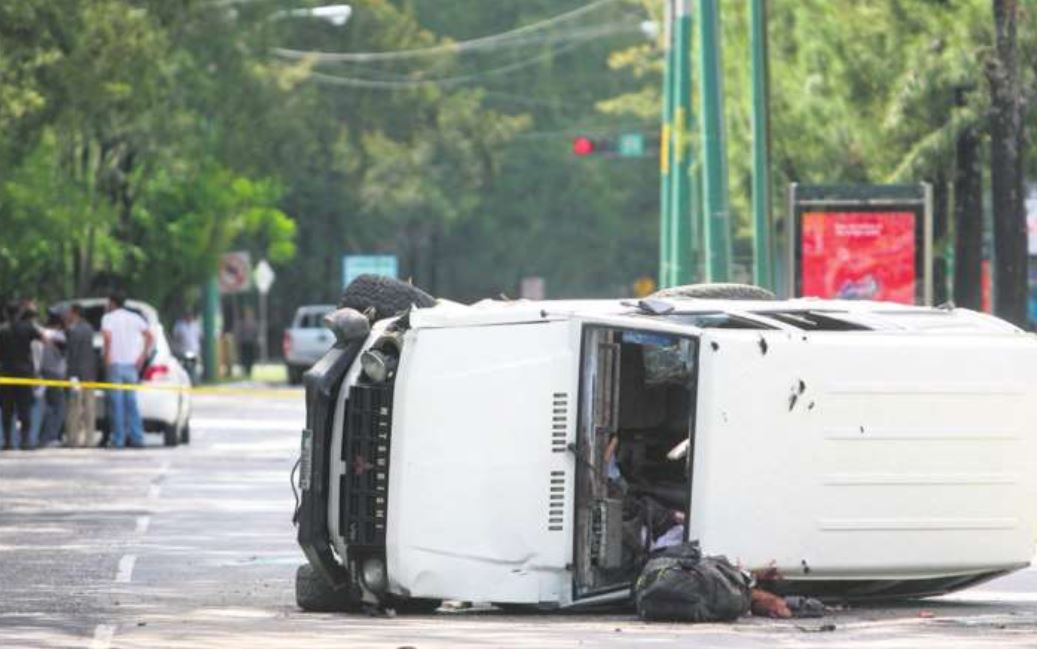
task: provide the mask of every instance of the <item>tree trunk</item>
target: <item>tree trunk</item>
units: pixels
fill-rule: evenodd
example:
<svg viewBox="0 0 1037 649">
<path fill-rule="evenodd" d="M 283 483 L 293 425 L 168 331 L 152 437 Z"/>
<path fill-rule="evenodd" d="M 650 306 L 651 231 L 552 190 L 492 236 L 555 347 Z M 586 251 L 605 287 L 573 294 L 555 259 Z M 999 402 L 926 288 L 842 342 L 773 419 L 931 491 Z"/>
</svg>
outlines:
<svg viewBox="0 0 1037 649">
<path fill-rule="evenodd" d="M 1016 23 L 1018 11 L 1017 0 L 993 0 L 996 54 L 986 68 L 991 91 L 991 178 L 994 220 L 995 280 L 995 308 L 998 315 L 1020 326 L 1027 325 L 1027 231 L 1022 186 L 1022 100 L 1019 70 Z"/>
<path fill-rule="evenodd" d="M 981 265 L 983 230 L 982 197 L 982 171 L 980 163 L 979 138 L 976 128 L 970 127 L 959 133 L 956 144 L 956 165 L 954 181 L 954 205 L 955 247 L 953 289 L 954 301 L 957 306 L 977 310 L 982 307 Z M 957 104 L 963 105 L 965 90 L 959 89 L 957 93 Z"/>
<path fill-rule="evenodd" d="M 948 206 L 949 202 L 947 174 L 942 165 L 931 180 L 933 191 L 933 231 L 934 247 L 933 266 L 931 270 L 933 281 L 933 304 L 942 304 L 948 301 L 949 297 L 948 293 L 946 247 L 948 227 Z"/>
</svg>

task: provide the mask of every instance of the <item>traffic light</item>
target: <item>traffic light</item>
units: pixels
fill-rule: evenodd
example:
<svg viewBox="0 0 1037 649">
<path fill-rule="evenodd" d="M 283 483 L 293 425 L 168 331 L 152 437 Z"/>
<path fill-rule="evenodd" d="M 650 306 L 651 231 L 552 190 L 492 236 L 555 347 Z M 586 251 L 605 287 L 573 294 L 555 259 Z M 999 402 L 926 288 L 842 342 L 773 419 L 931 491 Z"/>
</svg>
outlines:
<svg viewBox="0 0 1037 649">
<path fill-rule="evenodd" d="M 594 155 L 603 155 L 607 157 L 632 158 L 641 158 L 652 154 L 653 150 L 657 150 L 658 144 L 657 138 L 647 137 L 640 133 L 622 133 L 612 136 L 603 136 L 599 137 L 579 136 L 573 137 L 571 141 L 571 148 L 573 156 L 582 157 Z"/>
<path fill-rule="evenodd" d="M 595 153 L 597 147 L 595 141 L 589 137 L 579 136 L 572 139 L 572 153 L 576 156 L 587 156 Z"/>
</svg>

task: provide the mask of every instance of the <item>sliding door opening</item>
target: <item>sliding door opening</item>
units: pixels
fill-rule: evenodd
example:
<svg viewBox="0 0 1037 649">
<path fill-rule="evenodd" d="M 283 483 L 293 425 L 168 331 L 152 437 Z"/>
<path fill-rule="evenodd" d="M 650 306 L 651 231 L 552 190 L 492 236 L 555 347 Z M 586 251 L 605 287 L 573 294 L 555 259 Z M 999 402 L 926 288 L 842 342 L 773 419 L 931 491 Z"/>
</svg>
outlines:
<svg viewBox="0 0 1037 649">
<path fill-rule="evenodd" d="M 630 587 L 649 551 L 685 541 L 691 489 L 689 468 L 693 449 L 698 347 L 696 339 L 650 332 L 603 327 L 588 327 L 583 331 L 579 436 L 577 444 L 575 582 L 577 598 Z"/>
</svg>

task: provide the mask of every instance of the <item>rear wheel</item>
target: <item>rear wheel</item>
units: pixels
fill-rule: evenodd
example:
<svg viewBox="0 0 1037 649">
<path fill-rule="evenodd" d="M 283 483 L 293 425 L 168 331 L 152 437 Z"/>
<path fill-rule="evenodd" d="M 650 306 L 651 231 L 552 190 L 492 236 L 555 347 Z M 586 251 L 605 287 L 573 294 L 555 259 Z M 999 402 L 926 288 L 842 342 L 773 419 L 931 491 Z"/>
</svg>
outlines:
<svg viewBox="0 0 1037 649">
<path fill-rule="evenodd" d="M 179 433 L 178 426 L 174 423 L 172 424 L 165 424 L 163 427 L 164 445 L 168 447 L 174 447 L 178 445 L 179 441 Z"/>
<path fill-rule="evenodd" d="M 775 294 L 767 289 L 751 285 L 731 283 L 708 283 L 677 286 L 663 289 L 654 293 L 652 297 L 664 298 L 671 297 L 678 297 L 708 299 L 759 300 L 776 300 Z"/>
<path fill-rule="evenodd" d="M 297 605 L 303 610 L 309 612 L 356 612 L 362 610 L 362 603 L 352 595 L 352 589 L 348 587 L 337 590 L 333 589 L 308 563 L 298 567 L 296 574 L 295 591 Z"/>
<path fill-rule="evenodd" d="M 186 421 L 180 431 L 180 444 L 190 444 L 190 425 L 189 421 Z"/>
</svg>

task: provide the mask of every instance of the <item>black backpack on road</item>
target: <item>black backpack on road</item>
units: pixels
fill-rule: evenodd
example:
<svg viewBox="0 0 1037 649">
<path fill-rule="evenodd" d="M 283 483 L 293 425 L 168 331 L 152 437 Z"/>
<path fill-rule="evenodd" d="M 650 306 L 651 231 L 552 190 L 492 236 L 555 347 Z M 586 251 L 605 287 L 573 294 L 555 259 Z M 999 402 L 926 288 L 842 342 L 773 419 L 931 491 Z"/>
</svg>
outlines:
<svg viewBox="0 0 1037 649">
<path fill-rule="evenodd" d="M 751 599 L 749 581 L 746 575 L 734 566 L 724 556 L 702 557 L 697 541 L 667 548 L 655 554 L 648 560 L 634 585 L 634 597 L 638 614 L 642 619 L 660 621 L 713 622 L 733 621 L 749 612 Z"/>
</svg>

